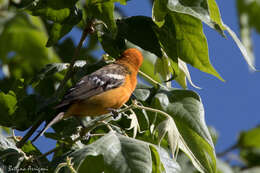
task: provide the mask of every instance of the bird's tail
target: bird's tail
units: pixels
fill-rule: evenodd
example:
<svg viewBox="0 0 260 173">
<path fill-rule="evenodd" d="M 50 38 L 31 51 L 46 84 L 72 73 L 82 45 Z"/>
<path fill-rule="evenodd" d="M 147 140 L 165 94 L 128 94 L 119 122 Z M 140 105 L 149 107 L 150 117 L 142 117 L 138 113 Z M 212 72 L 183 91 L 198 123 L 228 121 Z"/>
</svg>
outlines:
<svg viewBox="0 0 260 173">
<path fill-rule="evenodd" d="M 49 127 L 63 119 L 63 118 L 65 114 L 64 112 L 61 112 L 56 116 L 47 124 L 45 126 L 32 140 L 31 142 L 34 142 L 37 138 L 38 140 L 38 137 L 42 136 Z"/>
</svg>

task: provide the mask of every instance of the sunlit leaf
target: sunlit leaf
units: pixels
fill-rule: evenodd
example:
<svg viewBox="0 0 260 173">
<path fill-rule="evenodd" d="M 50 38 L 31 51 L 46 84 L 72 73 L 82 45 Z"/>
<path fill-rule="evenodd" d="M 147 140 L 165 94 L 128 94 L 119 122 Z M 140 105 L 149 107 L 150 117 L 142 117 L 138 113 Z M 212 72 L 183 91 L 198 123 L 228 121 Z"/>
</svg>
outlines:
<svg viewBox="0 0 260 173">
<path fill-rule="evenodd" d="M 226 28 L 228 32 L 235 42 L 239 48 L 245 60 L 249 66 L 253 71 L 257 71 L 255 67 L 254 66 L 254 62 L 248 53 L 245 47 L 241 42 L 233 30 L 227 26 L 228 25 L 223 24 Z"/>
<path fill-rule="evenodd" d="M 167 151 L 166 151 L 162 148 L 151 145 L 150 144 L 151 153 L 152 151 L 153 167 L 153 173 L 179 173 L 181 169 L 178 163 L 172 159 Z"/>
<path fill-rule="evenodd" d="M 212 140 L 204 120 L 204 110 L 199 96 L 195 93 L 191 91 L 185 90 L 178 90 L 166 91 L 162 90 L 162 91 L 155 95 L 155 99 L 154 101 L 155 107 L 160 109 L 166 112 L 171 115 L 174 120 L 181 135 L 180 139 L 179 146 L 190 158 L 196 168 L 201 171 L 208 172 L 216 172 L 216 159 L 215 152 Z"/>
<path fill-rule="evenodd" d="M 177 76 L 175 80 L 181 85 L 184 89 L 187 88 L 186 79 L 186 77 L 191 85 L 192 86 L 197 89 L 201 89 L 201 88 L 197 86 L 193 83 L 188 69 L 187 64 L 180 59 L 179 58 L 178 63 L 180 71 L 179 75 Z"/>
<path fill-rule="evenodd" d="M 31 77 L 33 73 L 37 71 L 46 64 L 54 62 L 59 62 L 59 60 L 53 49 L 44 47 L 47 40 L 47 36 L 46 31 L 42 22 L 39 18 L 28 15 L 24 13 L 19 13 L 4 25 L 4 29 L 0 37 L 0 45 L 1 43 L 0 52 L 0 57 L 3 63 L 8 63 L 8 67 L 13 70 L 10 71 L 10 75 L 18 79 L 22 77 L 22 78 L 27 79 Z M 13 56 L 9 60 L 7 56 L 10 56 L 10 52 Z"/>
<path fill-rule="evenodd" d="M 253 147 L 260 148 L 260 127 L 255 127 L 257 128 L 254 128 L 248 131 L 243 132 L 240 134 L 238 142 L 240 147 L 248 148 Z"/>
<path fill-rule="evenodd" d="M 2 92 L 0 92 L 0 113 L 1 115 L 0 122 L 2 126 L 9 126 L 9 128 L 12 124 L 12 116 L 16 109 L 17 99 L 15 93 L 12 91 L 8 91 L 10 92 L 6 94 Z"/>
<path fill-rule="evenodd" d="M 172 13 L 171 15 L 166 17 L 166 20 L 172 20 L 175 26 L 176 36 L 177 41 L 178 39 L 178 57 L 185 62 L 188 63 L 204 72 L 211 74 L 223 81 L 223 80 L 211 64 L 209 58 L 208 51 L 208 47 L 206 38 L 203 32 L 202 23 L 197 19 L 187 15 L 176 13 Z"/>
<path fill-rule="evenodd" d="M 196 0 L 192 1 L 182 0 L 169 0 L 167 6 L 169 10 L 176 12 L 190 15 L 199 19 L 222 34 L 223 35 L 221 19 L 218 10 L 218 8 L 214 0 Z"/>
<path fill-rule="evenodd" d="M 131 119 L 130 127 L 126 130 L 130 130 L 133 129 L 133 138 L 135 138 L 138 131 L 139 133 L 140 131 L 140 127 L 138 121 L 137 116 L 133 111 L 132 109 L 131 113 L 128 118 Z"/>
</svg>

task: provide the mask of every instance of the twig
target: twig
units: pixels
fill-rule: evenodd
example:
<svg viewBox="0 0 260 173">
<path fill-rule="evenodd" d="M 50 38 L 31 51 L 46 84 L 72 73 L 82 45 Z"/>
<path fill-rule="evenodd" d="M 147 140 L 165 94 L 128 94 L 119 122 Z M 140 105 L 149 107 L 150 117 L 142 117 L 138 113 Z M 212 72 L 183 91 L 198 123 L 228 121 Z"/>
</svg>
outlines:
<svg viewBox="0 0 260 173">
<path fill-rule="evenodd" d="M 46 101 L 40 109 L 39 112 L 43 111 L 46 107 L 46 106 L 55 102 L 60 96 L 65 86 L 66 82 L 70 79 L 73 74 L 74 65 L 76 61 L 84 41 L 89 33 L 93 33 L 93 31 L 94 21 L 90 21 L 83 31 L 80 41 L 74 52 L 74 55 L 71 62 L 68 70 L 64 78 L 60 84 L 57 90 L 53 96 L 47 101 Z M 17 147 L 20 148 L 24 145 L 26 141 L 30 138 L 35 131 L 40 125 L 43 121 L 44 121 L 42 116 L 40 116 L 40 117 L 37 122 L 36 122 L 22 139 L 21 141 L 17 143 Z"/>
<path fill-rule="evenodd" d="M 32 135 L 37 129 L 43 121 L 44 120 L 38 120 L 31 128 L 26 134 L 16 145 L 18 148 L 21 148 L 25 143 Z"/>
<path fill-rule="evenodd" d="M 163 111 L 156 109 L 144 106 L 138 105 L 136 100 L 135 102 L 134 100 L 133 107 L 134 108 L 142 109 L 153 112 L 158 113 L 165 116 L 167 118 L 172 118 L 169 114 Z"/>
<path fill-rule="evenodd" d="M 82 47 L 84 41 L 89 33 L 93 33 L 94 31 L 94 21 L 90 21 L 89 23 L 83 31 L 80 41 L 74 52 L 73 58 L 72 59 L 68 70 L 67 73 L 66 73 L 64 78 L 60 84 L 55 94 L 54 93 L 54 98 L 56 98 L 60 95 L 64 88 L 66 83 L 71 77 L 73 75 L 74 65 L 79 55 L 81 47 Z"/>
<path fill-rule="evenodd" d="M 153 83 L 153 84 L 161 86 L 163 88 L 168 90 L 168 87 L 164 85 L 163 85 L 160 83 L 151 78 L 150 76 L 139 70 L 139 74 Z"/>
<path fill-rule="evenodd" d="M 55 152 L 62 148 L 61 146 L 54 148 L 47 152 L 43 154 L 36 158 L 39 159 L 45 157 L 53 153 L 54 152 Z"/>
<path fill-rule="evenodd" d="M 237 149 L 238 148 L 238 144 L 235 144 L 231 146 L 222 152 L 218 153 L 217 155 L 218 157 L 222 157 L 233 150 Z"/>
<path fill-rule="evenodd" d="M 56 168 L 54 172 L 57 173 L 58 173 L 60 169 L 67 166 L 70 170 L 72 173 L 77 173 L 77 172 L 73 167 L 73 163 L 71 162 L 72 158 L 68 157 L 66 158 L 66 162 L 62 163 L 59 164 Z"/>
<path fill-rule="evenodd" d="M 97 118 L 87 126 L 82 129 L 81 135 L 75 139 L 74 139 L 73 143 L 74 143 L 82 139 L 82 135 L 83 137 L 84 135 L 85 134 L 92 131 L 92 130 L 104 123 L 104 121 L 112 117 L 112 113 L 110 113 L 105 116 L 98 118 Z M 120 110 L 118 113 L 126 112 L 127 111 L 133 108 L 133 104 L 125 108 Z"/>
</svg>

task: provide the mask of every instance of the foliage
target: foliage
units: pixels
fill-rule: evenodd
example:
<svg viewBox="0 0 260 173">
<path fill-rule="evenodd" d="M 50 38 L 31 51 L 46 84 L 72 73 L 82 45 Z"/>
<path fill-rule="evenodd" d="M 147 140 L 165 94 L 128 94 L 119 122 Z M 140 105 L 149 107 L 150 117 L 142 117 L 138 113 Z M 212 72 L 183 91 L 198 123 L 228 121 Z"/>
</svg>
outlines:
<svg viewBox="0 0 260 173">
<path fill-rule="evenodd" d="M 95 118 L 86 117 L 83 121 L 85 128 L 81 128 L 80 124 L 74 119 L 63 120 L 53 126 L 54 132 L 45 134 L 46 137 L 56 141 L 56 147 L 44 154 L 29 140 L 26 142 L 16 136 L 7 137 L 6 135 L 0 135 L 0 172 L 23 170 L 30 172 L 36 171 L 63 172 L 146 172 L 188 173 L 197 171 L 206 173 L 227 172 L 255 172 L 259 170 L 260 148 L 259 127 L 246 132 L 242 132 L 237 143 L 232 148 L 239 148 L 240 156 L 243 161 L 244 165 L 232 168 L 226 163 L 217 158 L 214 147 L 217 136 L 207 127 L 204 117 L 204 109 L 200 96 L 193 91 L 187 89 L 187 78 L 193 87 L 198 87 L 193 84 L 186 64 L 188 64 L 223 81 L 224 80 L 210 62 L 206 37 L 203 32 L 203 23 L 217 31 L 221 36 L 225 36 L 225 29 L 233 37 L 250 67 L 254 69 L 253 61 L 243 45 L 231 29 L 223 23 L 215 0 L 153 0 L 152 17 L 141 16 L 121 17 L 117 10 L 120 5 L 127 5 L 127 0 L 27 0 L 23 1 L 11 0 L 0 0 L 0 62 L 1 68 L 0 79 L 0 125 L 8 132 L 7 128 L 24 131 L 30 129 L 28 134 L 34 132 L 43 121 L 48 122 L 56 112 L 52 108 L 59 100 L 67 89 L 84 75 L 88 74 L 110 62 L 110 57 L 117 58 L 127 47 L 137 47 L 143 52 L 144 62 L 141 68 L 139 84 L 133 95 L 134 101 L 129 101 L 126 107 L 118 111 L 122 114 L 116 119 L 112 119 L 111 114 Z M 252 10 L 243 7 L 246 1 L 238 1 L 238 9 L 240 15 L 246 14 L 249 18 L 249 25 L 259 30 L 259 26 L 254 19 L 258 13 L 258 1 L 253 1 L 248 5 Z M 74 27 L 83 32 L 81 39 L 77 46 L 73 44 L 72 37 L 66 36 Z M 106 52 L 101 61 L 92 53 L 101 48 Z M 178 82 L 184 89 L 171 88 L 171 80 Z M 55 153 L 51 159 L 46 159 L 50 153 Z M 87 36 L 87 47 L 82 45 Z M 21 141 L 26 143 L 21 146 Z"/>
<path fill-rule="evenodd" d="M 254 60 L 253 45 L 251 36 L 252 30 L 253 29 L 255 29 L 259 34 L 260 30 L 260 23 L 258 19 L 257 19 L 260 13 L 260 2 L 257 0 L 248 1 L 246 0 L 237 0 L 237 8 L 239 17 L 240 27 L 240 31 L 241 39 L 245 46 L 248 52 L 252 62 Z"/>
</svg>

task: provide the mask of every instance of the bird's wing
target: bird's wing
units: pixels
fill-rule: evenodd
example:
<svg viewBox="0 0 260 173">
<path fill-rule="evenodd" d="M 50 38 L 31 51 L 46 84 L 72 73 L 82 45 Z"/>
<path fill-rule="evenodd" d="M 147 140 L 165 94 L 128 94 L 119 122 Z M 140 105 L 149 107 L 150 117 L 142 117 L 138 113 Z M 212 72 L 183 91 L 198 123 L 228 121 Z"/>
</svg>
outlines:
<svg viewBox="0 0 260 173">
<path fill-rule="evenodd" d="M 87 99 L 91 97 L 99 94 L 108 90 L 118 87 L 124 83 L 126 74 L 128 73 L 128 69 L 126 67 L 119 64 L 110 64 L 82 78 L 74 87 L 70 88 L 68 92 L 65 95 L 63 99 L 60 104 L 55 107 L 56 108 L 61 108 L 61 107 L 69 105 L 75 101 L 78 101 Z"/>
</svg>

